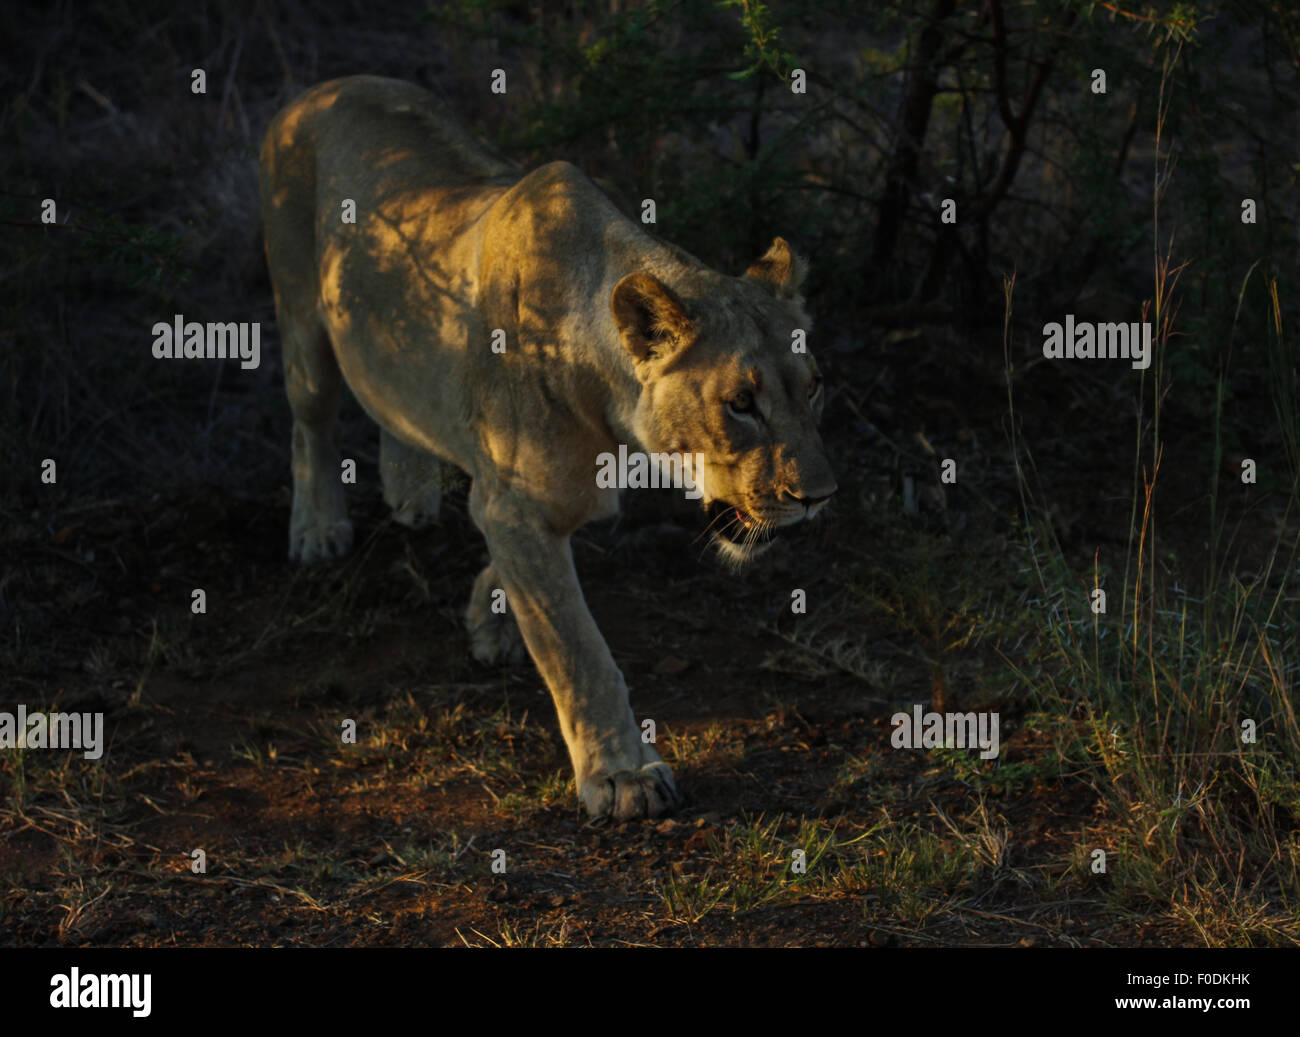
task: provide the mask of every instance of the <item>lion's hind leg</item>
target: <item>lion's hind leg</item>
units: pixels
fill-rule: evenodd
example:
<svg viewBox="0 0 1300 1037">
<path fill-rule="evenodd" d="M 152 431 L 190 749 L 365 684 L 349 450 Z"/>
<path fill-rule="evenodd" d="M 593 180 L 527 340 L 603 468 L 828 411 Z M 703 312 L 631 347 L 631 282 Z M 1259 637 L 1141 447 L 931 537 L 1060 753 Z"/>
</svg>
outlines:
<svg viewBox="0 0 1300 1037">
<path fill-rule="evenodd" d="M 342 378 L 326 332 L 311 305 L 295 306 L 277 293 L 277 316 L 284 348 L 286 388 L 293 414 L 292 449 L 293 496 L 289 542 L 290 559 L 306 563 L 347 554 L 352 547 L 353 529 L 348 518 L 336 437 L 336 428 Z"/>
</svg>

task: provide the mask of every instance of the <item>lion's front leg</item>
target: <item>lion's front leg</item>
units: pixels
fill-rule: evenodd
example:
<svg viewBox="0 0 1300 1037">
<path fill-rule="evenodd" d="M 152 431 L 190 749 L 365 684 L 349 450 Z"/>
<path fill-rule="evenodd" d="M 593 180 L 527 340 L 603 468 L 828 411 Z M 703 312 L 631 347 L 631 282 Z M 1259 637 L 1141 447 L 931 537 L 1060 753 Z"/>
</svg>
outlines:
<svg viewBox="0 0 1300 1037">
<path fill-rule="evenodd" d="M 473 491 L 470 503 L 474 517 L 487 540 L 494 570 L 502 582 L 507 607 L 513 614 L 528 650 L 551 693 L 572 762 L 580 798 L 592 818 L 624 819 L 659 816 L 676 808 L 681 801 L 670 770 L 652 746 L 643 741 L 630 706 L 626 683 L 589 611 L 574 568 L 569 538 L 551 534 L 529 505 L 503 496 L 487 501 Z"/>
<path fill-rule="evenodd" d="M 478 661 L 491 665 L 518 665 L 526 661 L 527 652 L 514 617 L 508 609 L 502 579 L 490 563 L 480 573 L 475 582 L 465 616 L 466 626 L 470 636 L 471 653 Z"/>
</svg>

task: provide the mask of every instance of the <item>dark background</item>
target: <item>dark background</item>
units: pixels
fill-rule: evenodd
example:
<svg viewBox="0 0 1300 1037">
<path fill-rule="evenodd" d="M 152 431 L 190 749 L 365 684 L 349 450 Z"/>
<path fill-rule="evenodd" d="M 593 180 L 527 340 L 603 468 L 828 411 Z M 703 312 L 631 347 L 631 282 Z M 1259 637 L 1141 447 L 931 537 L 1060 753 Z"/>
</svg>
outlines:
<svg viewBox="0 0 1300 1037">
<path fill-rule="evenodd" d="M 0 931 L 7 942 L 85 944 L 1005 943 L 1254 945 L 1297 942 L 1296 495 L 1300 439 L 1294 338 L 1300 17 L 1289 3 L 625 3 L 64 3 L 10 11 L 0 50 L 0 708 L 104 709 L 115 741 L 98 765 L 69 754 L 0 749 Z M 826 440 L 842 486 L 831 513 L 737 577 L 705 553 L 698 516 L 668 495 L 631 495 L 624 518 L 583 532 L 575 550 L 594 612 L 692 802 L 675 820 L 612 831 L 582 825 L 550 704 L 533 669 L 491 671 L 471 663 L 459 617 L 484 551 L 453 480 L 441 528 L 413 535 L 389 522 L 379 496 L 375 430 L 349 400 L 342 446 L 362 472 L 350 498 L 359 544 L 350 559 L 305 570 L 287 564 L 289 422 L 257 210 L 256 146 L 272 114 L 308 85 L 353 72 L 404 77 L 448 98 L 470 126 L 526 167 L 562 157 L 657 209 L 656 233 L 737 274 L 779 233 L 810 259 L 811 345 L 827 377 Z M 1001 712 L 1003 757 L 893 751 L 888 717 L 912 705 Z M 154 360 L 151 326 L 179 312 L 192 321 L 262 321 L 262 367 Z M 1123 361 L 1043 361 L 1042 324 L 1078 320 L 1154 322 L 1158 357 L 1144 374 Z M 788 872 L 794 846 L 818 863 L 803 877 Z M 358 720 L 358 745 L 338 745 L 339 719 Z M 494 847 L 508 849 L 507 877 L 487 870 Z M 791 588 L 808 591 L 809 613 L 790 615 Z M 59 226 L 40 222 L 43 198 L 57 200 Z M 189 612 L 193 587 L 208 591 L 207 615 Z M 957 460 L 957 484 L 939 482 L 941 459 Z M 1108 591 L 1106 615 L 1088 611 L 1094 587 Z M 508 70 L 507 95 L 488 91 L 496 67 Z M 189 871 L 192 848 L 207 850 L 208 873 Z M 957 201 L 957 225 L 938 220 L 944 198 Z M 42 459 L 57 460 L 58 483 L 41 483 Z M 192 69 L 207 71 L 207 94 L 190 92 Z M 1241 199 L 1256 200 L 1257 223 L 1241 223 Z"/>
</svg>

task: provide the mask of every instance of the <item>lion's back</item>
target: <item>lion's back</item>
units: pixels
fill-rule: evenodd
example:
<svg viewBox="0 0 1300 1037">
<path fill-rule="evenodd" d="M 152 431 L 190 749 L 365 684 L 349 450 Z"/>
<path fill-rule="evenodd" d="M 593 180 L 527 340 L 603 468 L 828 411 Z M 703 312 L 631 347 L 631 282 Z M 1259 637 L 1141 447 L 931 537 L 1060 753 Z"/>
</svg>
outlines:
<svg viewBox="0 0 1300 1037">
<path fill-rule="evenodd" d="M 466 188 L 506 186 L 520 178 L 520 170 L 471 135 L 431 93 L 411 84 L 376 76 L 354 76 L 322 83 L 298 96 L 271 120 L 259 153 L 263 220 L 287 221 L 305 231 L 323 217 L 326 207 L 336 212 L 343 199 L 353 199 L 357 206 L 379 206 L 385 199 L 412 190 L 461 193 Z"/>
</svg>

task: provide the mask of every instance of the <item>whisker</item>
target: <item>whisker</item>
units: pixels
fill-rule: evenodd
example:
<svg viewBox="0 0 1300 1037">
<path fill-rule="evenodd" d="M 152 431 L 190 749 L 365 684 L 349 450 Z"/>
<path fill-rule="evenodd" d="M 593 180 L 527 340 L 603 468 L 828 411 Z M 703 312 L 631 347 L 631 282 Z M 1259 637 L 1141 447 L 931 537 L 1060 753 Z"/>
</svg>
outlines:
<svg viewBox="0 0 1300 1037">
<path fill-rule="evenodd" d="M 709 533 L 713 532 L 713 527 L 719 522 L 725 519 L 732 523 L 739 521 L 734 516 L 734 508 L 727 507 L 722 509 L 712 518 L 708 524 L 695 539 L 697 540 Z"/>
<path fill-rule="evenodd" d="M 702 549 L 699 557 L 703 558 L 704 553 L 718 541 L 723 539 L 723 533 L 729 533 L 731 526 L 737 524 L 738 520 L 732 518 L 728 524 L 718 530 L 712 532 L 709 540 Z M 701 536 L 711 531 L 707 528 L 699 535 Z"/>
</svg>

